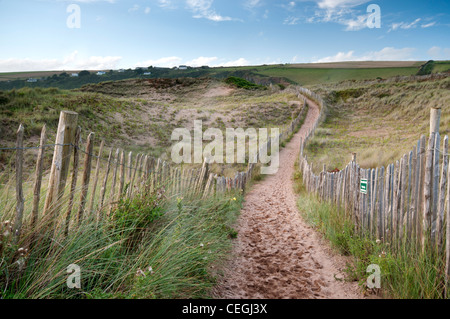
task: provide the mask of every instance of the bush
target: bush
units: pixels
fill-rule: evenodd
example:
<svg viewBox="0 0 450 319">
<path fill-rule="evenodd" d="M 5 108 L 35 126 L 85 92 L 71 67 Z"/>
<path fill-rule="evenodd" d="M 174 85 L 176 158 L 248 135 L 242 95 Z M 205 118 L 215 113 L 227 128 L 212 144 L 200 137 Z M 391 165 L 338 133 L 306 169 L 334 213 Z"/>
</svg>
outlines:
<svg viewBox="0 0 450 319">
<path fill-rule="evenodd" d="M 262 90 L 267 89 L 266 87 L 253 83 L 241 78 L 233 76 L 231 76 L 227 78 L 226 77 L 225 82 L 228 84 L 234 85 L 238 87 L 239 88 L 241 88 L 249 90 L 264 89 Z"/>
<path fill-rule="evenodd" d="M 419 72 L 418 70 L 417 75 L 428 75 L 432 73 L 435 65 L 435 62 L 432 60 L 429 61 L 420 67 Z"/>
</svg>

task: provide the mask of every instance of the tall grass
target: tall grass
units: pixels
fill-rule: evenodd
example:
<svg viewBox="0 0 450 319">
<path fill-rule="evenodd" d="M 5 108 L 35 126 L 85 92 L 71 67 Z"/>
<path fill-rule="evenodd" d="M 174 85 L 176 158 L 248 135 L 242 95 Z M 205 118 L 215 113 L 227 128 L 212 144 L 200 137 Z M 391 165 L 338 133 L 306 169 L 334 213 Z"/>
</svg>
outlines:
<svg viewBox="0 0 450 319">
<path fill-rule="evenodd" d="M 405 299 L 444 299 L 445 265 L 443 254 L 437 254 L 432 250 L 428 250 L 424 253 L 416 250 L 413 245 L 405 244 L 396 250 L 388 243 L 383 243 L 365 233 L 356 230 L 350 214 L 332 204 L 320 201 L 318 197 L 306 191 L 302 183 L 301 172 L 295 174 L 296 190 L 299 195 L 297 204 L 305 220 L 324 236 L 339 253 L 350 258 L 345 271 L 347 281 L 358 281 L 361 288 L 365 293 L 375 293 L 384 298 Z M 367 273 L 367 267 L 372 264 L 378 264 L 381 269 L 381 289 L 369 290 L 366 285 L 367 279 L 371 273 Z"/>
<path fill-rule="evenodd" d="M 327 118 L 316 131 L 314 137 L 304 150 L 308 158 L 313 161 L 316 173 L 322 168 L 323 164 L 333 168 L 343 168 L 351 158 L 351 153 L 357 153 L 358 163 L 362 168 L 369 168 L 385 166 L 395 161 L 404 154 L 410 151 L 422 134 L 429 135 L 429 125 L 430 107 L 441 106 L 442 110 L 440 132 L 442 137 L 450 133 L 450 113 L 448 107 L 450 100 L 450 77 L 426 81 L 405 81 L 397 83 L 384 83 L 366 84 L 362 82 L 352 82 L 352 89 L 345 83 L 333 85 L 322 84 L 312 88 L 315 92 L 323 95 L 327 101 Z"/>
<path fill-rule="evenodd" d="M 85 218 L 78 227 L 72 227 L 68 235 L 64 235 L 64 216 L 58 219 L 52 230 L 47 219 L 41 218 L 37 229 L 24 229 L 24 235 L 19 243 L 14 244 L 9 223 L 4 223 L 7 216 L 2 215 L 0 221 L 0 298 L 62 298 L 67 299 L 94 298 L 208 298 L 209 289 L 214 285 L 215 277 L 218 273 L 218 263 L 231 249 L 231 239 L 235 233 L 231 226 L 238 215 L 242 200 L 240 194 L 231 194 L 221 197 L 213 197 L 203 200 L 195 196 L 185 197 L 166 197 L 162 187 L 152 190 L 148 190 L 130 200 L 120 200 L 109 218 L 105 218 L 98 222 L 95 216 Z M 75 264 L 81 268 L 81 289 L 68 289 L 66 282 L 68 277 L 67 266 Z M 72 225 L 77 223 L 76 219 L 72 219 Z"/>
</svg>

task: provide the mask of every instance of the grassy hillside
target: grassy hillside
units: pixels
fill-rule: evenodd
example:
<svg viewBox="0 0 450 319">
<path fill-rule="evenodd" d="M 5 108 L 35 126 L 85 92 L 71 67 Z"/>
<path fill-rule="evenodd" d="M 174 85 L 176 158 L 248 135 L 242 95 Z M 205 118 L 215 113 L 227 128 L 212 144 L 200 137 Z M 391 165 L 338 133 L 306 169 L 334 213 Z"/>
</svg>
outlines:
<svg viewBox="0 0 450 319">
<path fill-rule="evenodd" d="M 281 77 L 285 77 L 302 85 L 313 85 L 323 83 L 329 83 L 338 82 L 351 79 L 354 80 L 361 80 L 393 77 L 391 76 L 415 75 L 418 69 L 415 67 L 389 68 L 351 68 L 345 69 L 309 68 L 279 67 L 274 68 L 267 68 L 258 72 L 264 75 L 269 75 Z"/>
<path fill-rule="evenodd" d="M 322 168 L 322 164 L 326 164 L 330 170 L 336 168 L 341 169 L 350 161 L 352 152 L 357 152 L 358 162 L 364 168 L 375 167 L 389 164 L 400 158 L 405 152 L 410 151 L 422 134 L 429 135 L 429 107 L 434 106 L 442 106 L 442 114 L 440 132 L 441 136 L 450 135 L 450 113 L 448 107 L 450 103 L 450 77 L 444 79 L 419 82 L 404 81 L 397 83 L 381 83 L 369 85 L 356 82 L 352 88 L 348 88 L 348 82 L 341 85 L 318 85 L 312 88 L 325 96 L 328 103 L 328 115 L 326 121 L 317 129 L 315 137 L 307 147 L 307 155 L 314 163 L 318 171 Z"/>
<path fill-rule="evenodd" d="M 286 124 L 298 113 L 300 105 L 294 91 L 288 89 L 282 90 L 277 86 L 270 90 L 251 90 L 241 89 L 217 80 L 184 78 L 186 79 L 166 79 L 146 80 L 140 79 L 109 82 L 86 86 L 79 90 L 73 91 L 55 89 L 29 88 L 0 92 L 0 147 L 12 147 L 15 143 L 17 128 L 21 122 L 25 127 L 25 147 L 36 146 L 44 123 L 48 127 L 49 141 L 53 142 L 61 110 L 71 110 L 80 113 L 78 122 L 82 129 L 84 139 L 91 130 L 96 134 L 97 139 L 105 139 L 107 146 L 121 147 L 128 151 L 143 152 L 166 160 L 170 154 L 171 138 L 172 131 L 176 128 L 193 128 L 194 120 L 202 120 L 204 129 L 211 127 L 223 129 L 227 127 L 281 127 Z M 0 169 L 14 160 L 13 152 L 2 151 L 0 155 Z M 35 156 L 26 156 L 29 160 L 26 165 L 31 167 L 35 160 Z M 226 173 L 228 166 L 222 166 L 221 173 Z M 31 155 L 35 154 L 35 150 L 30 150 L 25 153 Z"/>
<path fill-rule="evenodd" d="M 175 68 L 149 68 L 144 72 L 150 72 L 150 75 L 143 75 L 144 70 L 133 70 L 129 69 L 122 72 L 107 70 L 106 75 L 98 76 L 92 71 L 90 75 L 74 78 L 68 75 L 73 71 L 28 72 L 0 73 L 0 90 L 25 87 L 56 87 L 64 89 L 70 89 L 79 88 L 85 84 L 139 78 L 149 78 L 154 79 L 169 78 L 173 79 L 190 77 L 195 78 L 208 77 L 218 79 L 225 79 L 233 75 L 261 85 L 267 85 L 271 83 L 311 85 L 322 83 L 335 83 L 346 80 L 360 80 L 393 77 L 391 76 L 415 75 L 426 62 L 422 61 L 359 61 L 355 62 L 321 63 L 265 65 L 259 66 L 227 67 L 190 67 L 186 70 L 179 70 Z M 434 61 L 430 72 L 434 73 L 448 71 L 450 67 L 450 61 Z M 36 83 L 29 83 L 24 81 L 30 77 L 41 79 Z"/>
</svg>

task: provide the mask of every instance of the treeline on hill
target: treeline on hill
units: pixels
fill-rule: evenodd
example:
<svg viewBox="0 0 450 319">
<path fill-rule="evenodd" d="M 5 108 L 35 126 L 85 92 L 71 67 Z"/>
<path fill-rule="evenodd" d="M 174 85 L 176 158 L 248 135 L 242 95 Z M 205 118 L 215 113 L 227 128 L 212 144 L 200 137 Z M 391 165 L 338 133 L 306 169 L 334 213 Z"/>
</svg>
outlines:
<svg viewBox="0 0 450 319">
<path fill-rule="evenodd" d="M 417 74 L 418 75 L 426 75 L 431 74 L 435 66 L 435 62 L 432 60 L 429 61 L 421 66 Z"/>
<path fill-rule="evenodd" d="M 195 68 L 189 67 L 185 70 L 181 70 L 177 68 L 160 68 L 151 66 L 147 68 L 143 68 L 129 69 L 120 71 L 111 70 L 100 76 L 95 72 L 90 72 L 85 70 L 78 73 L 78 76 L 72 76 L 66 72 L 38 79 L 35 83 L 22 79 L 7 81 L 0 81 L 0 90 L 4 90 L 19 89 L 25 87 L 40 87 L 44 88 L 55 87 L 61 89 L 76 89 L 88 84 L 95 84 L 108 81 L 116 81 L 137 78 L 153 79 L 162 78 L 172 79 L 179 78 L 201 78 L 208 77 L 222 80 L 231 77 L 239 77 L 248 81 L 253 82 L 259 85 L 279 84 L 286 85 L 296 83 L 286 78 L 278 77 L 274 77 L 258 74 L 256 69 L 237 70 L 233 68 L 210 68 L 206 66 Z"/>
<path fill-rule="evenodd" d="M 450 66 L 448 62 L 449 61 L 437 61 L 431 60 L 421 66 L 417 74 L 418 75 L 428 75 L 434 73 L 442 72 L 446 73 L 450 72 Z"/>
</svg>

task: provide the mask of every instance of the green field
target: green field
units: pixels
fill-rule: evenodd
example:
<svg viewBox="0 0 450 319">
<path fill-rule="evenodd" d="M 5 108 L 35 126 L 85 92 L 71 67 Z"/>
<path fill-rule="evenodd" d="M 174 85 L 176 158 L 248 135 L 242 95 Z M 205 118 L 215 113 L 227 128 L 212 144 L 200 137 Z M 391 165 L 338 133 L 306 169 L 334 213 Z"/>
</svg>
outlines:
<svg viewBox="0 0 450 319">
<path fill-rule="evenodd" d="M 284 77 L 302 85 L 311 85 L 323 83 L 332 83 L 347 80 L 362 80 L 375 79 L 379 77 L 384 79 L 395 76 L 408 76 L 417 74 L 417 67 L 392 68 L 381 68 L 377 69 L 373 68 L 360 68 L 338 69 L 304 68 L 282 67 L 267 67 L 259 71 L 260 74 L 271 76 Z"/>
</svg>

